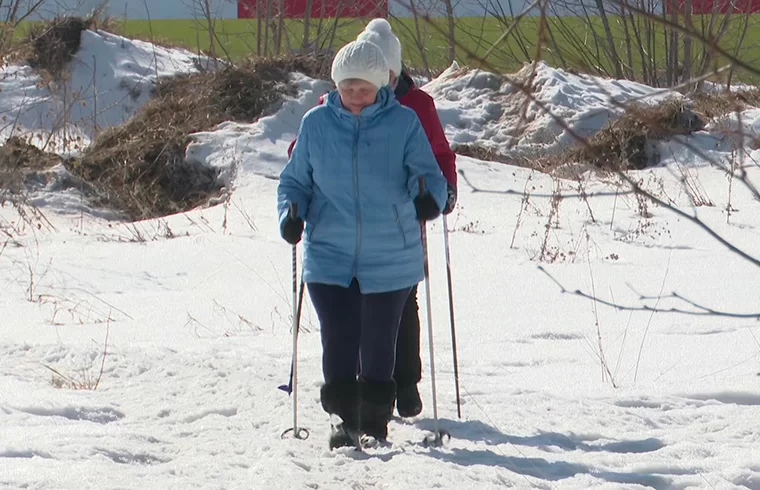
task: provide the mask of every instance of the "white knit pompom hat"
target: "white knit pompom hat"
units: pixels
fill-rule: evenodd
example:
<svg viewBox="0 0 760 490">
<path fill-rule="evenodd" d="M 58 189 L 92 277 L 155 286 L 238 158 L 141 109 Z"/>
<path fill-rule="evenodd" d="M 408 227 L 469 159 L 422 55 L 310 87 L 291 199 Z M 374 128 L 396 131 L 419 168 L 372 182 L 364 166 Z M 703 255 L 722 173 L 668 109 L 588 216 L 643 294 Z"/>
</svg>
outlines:
<svg viewBox="0 0 760 490">
<path fill-rule="evenodd" d="M 396 76 L 400 76 L 402 68 L 402 51 L 400 42 L 393 32 L 391 26 L 387 20 L 380 18 L 376 18 L 369 22 L 363 31 L 357 36 L 357 40 L 362 40 L 369 41 L 377 45 L 381 49 L 390 69 Z"/>
<path fill-rule="evenodd" d="M 334 59 L 332 65 L 331 76 L 336 86 L 346 79 L 360 79 L 371 83 L 376 86 L 378 90 L 389 83 L 389 69 L 380 47 L 370 42 L 357 40 L 349 43 L 339 50 Z"/>
</svg>

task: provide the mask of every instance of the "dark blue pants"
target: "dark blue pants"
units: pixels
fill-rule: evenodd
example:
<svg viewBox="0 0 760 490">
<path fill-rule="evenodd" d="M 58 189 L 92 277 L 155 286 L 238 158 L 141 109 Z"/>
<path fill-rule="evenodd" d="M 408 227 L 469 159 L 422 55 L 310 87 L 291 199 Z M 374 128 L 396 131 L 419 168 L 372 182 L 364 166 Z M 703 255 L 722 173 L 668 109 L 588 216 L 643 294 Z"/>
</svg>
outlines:
<svg viewBox="0 0 760 490">
<path fill-rule="evenodd" d="M 394 378 L 396 384 L 400 390 L 415 385 L 421 381 L 422 363 L 420 355 L 420 322 L 417 295 L 418 288 L 416 284 L 412 289 L 404 306 L 397 339 Z"/>
<path fill-rule="evenodd" d="M 358 283 L 355 278 L 348 288 L 318 283 L 308 283 L 308 290 L 320 322 L 322 347 L 322 366 L 325 383 L 337 383 L 356 380 L 359 370 L 364 379 L 375 382 L 387 382 L 393 379 L 396 343 L 402 312 L 411 288 L 388 292 L 372 294 L 364 294 L 360 292 Z"/>
</svg>

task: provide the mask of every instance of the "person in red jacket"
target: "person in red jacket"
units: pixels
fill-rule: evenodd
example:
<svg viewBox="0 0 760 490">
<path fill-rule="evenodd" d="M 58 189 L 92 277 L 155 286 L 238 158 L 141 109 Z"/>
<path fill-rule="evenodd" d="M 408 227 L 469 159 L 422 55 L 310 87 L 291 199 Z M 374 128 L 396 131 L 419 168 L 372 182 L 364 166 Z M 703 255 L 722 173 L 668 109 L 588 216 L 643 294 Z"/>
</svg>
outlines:
<svg viewBox="0 0 760 490">
<path fill-rule="evenodd" d="M 417 87 L 412 79 L 403 68 L 401 57 L 401 45 L 387 20 L 378 18 L 371 21 L 356 39 L 374 43 L 382 50 L 390 69 L 389 82 L 399 103 L 414 110 L 421 123 L 439 166 L 448 184 L 448 199 L 446 207 L 443 211 L 445 215 L 453 212 L 457 199 L 457 184 L 456 157 L 450 146 L 443 129 L 432 97 Z M 400 417 L 413 417 L 422 412 L 422 403 L 417 386 L 421 379 L 422 365 L 420 354 L 420 324 L 417 294 L 417 286 L 414 286 L 405 305 L 401 320 L 396 346 L 396 358 L 394 372 L 394 380 L 396 384 L 396 409 Z M 288 148 L 289 158 L 295 143 L 295 139 Z M 318 100 L 318 105 L 325 103 L 325 94 Z"/>
</svg>

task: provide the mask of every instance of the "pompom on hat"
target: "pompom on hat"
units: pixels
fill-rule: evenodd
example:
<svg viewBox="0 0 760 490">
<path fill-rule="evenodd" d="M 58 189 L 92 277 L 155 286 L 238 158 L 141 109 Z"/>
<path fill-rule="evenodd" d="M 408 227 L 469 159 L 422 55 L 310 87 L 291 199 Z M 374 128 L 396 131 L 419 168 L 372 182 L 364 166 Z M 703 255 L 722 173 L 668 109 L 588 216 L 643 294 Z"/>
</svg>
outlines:
<svg viewBox="0 0 760 490">
<path fill-rule="evenodd" d="M 389 83 L 389 68 L 380 47 L 368 41 L 358 40 L 349 43 L 339 50 L 332 63 L 331 76 L 336 86 L 346 79 L 361 79 L 373 84 L 378 90 Z"/>
<path fill-rule="evenodd" d="M 401 45 L 399 40 L 392 31 L 392 27 L 386 19 L 376 18 L 369 22 L 363 31 L 357 36 L 357 40 L 362 40 L 369 41 L 378 46 L 381 50 L 388 64 L 389 69 L 397 76 L 400 76 L 402 68 L 402 54 Z"/>
</svg>

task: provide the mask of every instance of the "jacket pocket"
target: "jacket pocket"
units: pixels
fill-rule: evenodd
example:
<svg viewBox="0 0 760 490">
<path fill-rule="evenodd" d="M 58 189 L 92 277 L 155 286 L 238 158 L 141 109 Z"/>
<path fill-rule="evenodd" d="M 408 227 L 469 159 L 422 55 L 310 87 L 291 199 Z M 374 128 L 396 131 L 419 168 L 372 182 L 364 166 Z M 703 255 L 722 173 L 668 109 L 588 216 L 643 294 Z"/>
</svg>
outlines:
<svg viewBox="0 0 760 490">
<path fill-rule="evenodd" d="M 318 226 L 322 220 L 323 215 L 328 204 L 327 202 L 323 202 L 319 207 L 318 210 L 313 213 L 314 217 L 313 219 L 307 219 L 307 223 L 311 225 L 308 235 L 309 242 L 313 242 L 316 236 L 316 233 Z"/>
<path fill-rule="evenodd" d="M 395 221 L 397 225 L 397 227 L 402 239 L 403 245 L 405 248 L 407 245 L 407 241 L 402 222 L 401 221 L 397 205 L 393 205 L 393 209 Z"/>
</svg>

